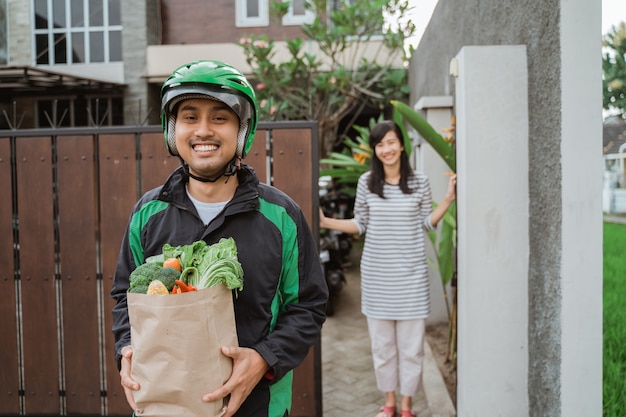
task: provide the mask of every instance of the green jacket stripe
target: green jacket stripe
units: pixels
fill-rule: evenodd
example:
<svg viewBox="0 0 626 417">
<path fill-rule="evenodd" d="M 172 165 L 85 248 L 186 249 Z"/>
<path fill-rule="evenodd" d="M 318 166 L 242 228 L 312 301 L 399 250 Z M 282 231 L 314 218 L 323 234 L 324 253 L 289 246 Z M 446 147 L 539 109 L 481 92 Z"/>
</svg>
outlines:
<svg viewBox="0 0 626 417">
<path fill-rule="evenodd" d="M 282 253 L 283 261 L 283 267 L 281 274 L 278 291 L 272 303 L 272 320 L 270 324 L 270 332 L 274 329 L 279 312 L 280 306 L 298 303 L 299 280 L 298 257 L 297 227 L 293 219 L 289 216 L 284 207 L 274 204 L 260 198 L 260 212 L 280 230 L 283 241 Z"/>
<path fill-rule="evenodd" d="M 130 247 L 134 260 L 136 266 L 143 264 L 145 259 L 143 247 L 141 243 L 141 233 L 144 227 L 149 220 L 151 216 L 160 212 L 168 207 L 168 203 L 157 200 L 153 200 L 144 205 L 132 216 L 129 227 L 129 235 Z"/>
</svg>

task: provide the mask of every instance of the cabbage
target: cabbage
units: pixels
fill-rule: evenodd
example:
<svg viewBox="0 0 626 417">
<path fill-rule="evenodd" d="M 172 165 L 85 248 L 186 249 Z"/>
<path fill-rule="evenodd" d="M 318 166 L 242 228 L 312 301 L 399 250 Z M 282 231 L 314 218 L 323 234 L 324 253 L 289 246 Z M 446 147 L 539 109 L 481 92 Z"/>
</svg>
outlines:
<svg viewBox="0 0 626 417">
<path fill-rule="evenodd" d="M 175 257 L 180 260 L 182 270 L 180 280 L 186 284 L 194 286 L 198 289 L 206 288 L 221 284 L 225 285 L 228 289 L 240 291 L 243 289 L 243 268 L 238 260 L 236 243 L 232 238 L 223 238 L 215 244 L 207 245 L 205 241 L 201 240 L 188 245 L 174 247 L 169 244 L 164 244 L 162 256 L 152 257 L 154 261 Z"/>
</svg>

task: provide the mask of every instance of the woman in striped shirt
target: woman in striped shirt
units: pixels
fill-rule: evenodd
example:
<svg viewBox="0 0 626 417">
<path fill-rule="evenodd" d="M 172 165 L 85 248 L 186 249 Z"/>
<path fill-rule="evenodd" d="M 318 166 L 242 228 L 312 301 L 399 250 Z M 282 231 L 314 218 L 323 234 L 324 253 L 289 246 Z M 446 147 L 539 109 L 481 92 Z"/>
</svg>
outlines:
<svg viewBox="0 0 626 417">
<path fill-rule="evenodd" d="M 430 311 L 429 281 L 425 248 L 425 232 L 435 228 L 456 197 L 456 175 L 450 178 L 447 193 L 434 211 L 429 182 L 426 175 L 411 169 L 401 129 L 392 121 L 383 121 L 375 126 L 370 133 L 369 144 L 373 151 L 370 170 L 362 175 L 358 180 L 353 219 L 341 219 L 327 218 L 320 209 L 320 227 L 355 234 L 366 233 L 361 260 L 362 312 L 367 318 L 378 389 L 385 393 L 385 404 L 376 417 L 396 417 L 396 388 L 400 388 L 400 417 L 413 417 L 412 397 L 421 389 L 425 320 Z"/>
</svg>

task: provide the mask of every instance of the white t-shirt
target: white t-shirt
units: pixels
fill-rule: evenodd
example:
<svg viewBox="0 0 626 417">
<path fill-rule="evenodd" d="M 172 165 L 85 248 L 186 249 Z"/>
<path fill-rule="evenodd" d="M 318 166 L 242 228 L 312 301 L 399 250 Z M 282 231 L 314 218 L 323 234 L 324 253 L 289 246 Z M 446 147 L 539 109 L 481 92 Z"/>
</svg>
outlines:
<svg viewBox="0 0 626 417">
<path fill-rule="evenodd" d="M 187 194 L 194 205 L 200 217 L 205 225 L 208 225 L 223 209 L 228 202 L 228 201 L 214 203 L 210 203 L 202 202 L 198 200 L 193 198 L 187 189 Z"/>
</svg>

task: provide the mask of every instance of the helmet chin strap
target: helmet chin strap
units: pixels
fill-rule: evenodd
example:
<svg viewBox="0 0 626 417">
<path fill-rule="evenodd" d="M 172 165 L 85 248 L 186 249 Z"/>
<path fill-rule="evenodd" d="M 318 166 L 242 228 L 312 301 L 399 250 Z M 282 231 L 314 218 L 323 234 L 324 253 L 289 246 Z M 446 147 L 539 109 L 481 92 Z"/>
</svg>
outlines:
<svg viewBox="0 0 626 417">
<path fill-rule="evenodd" d="M 235 155 L 231 161 L 226 165 L 224 173 L 219 175 L 213 179 L 206 177 L 200 177 L 193 174 L 189 171 L 189 166 L 185 162 L 180 156 L 181 164 L 186 175 L 193 179 L 198 181 L 208 183 L 206 182 L 214 183 L 223 176 L 227 177 L 226 183 L 230 177 L 233 175 L 240 169 L 241 163 L 241 158 Z"/>
</svg>

